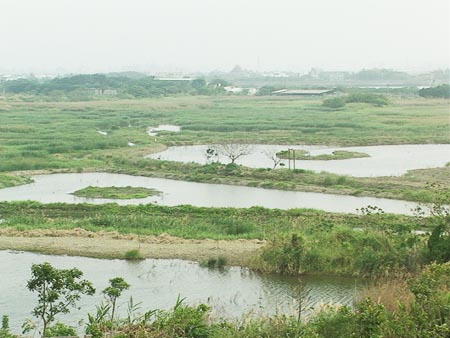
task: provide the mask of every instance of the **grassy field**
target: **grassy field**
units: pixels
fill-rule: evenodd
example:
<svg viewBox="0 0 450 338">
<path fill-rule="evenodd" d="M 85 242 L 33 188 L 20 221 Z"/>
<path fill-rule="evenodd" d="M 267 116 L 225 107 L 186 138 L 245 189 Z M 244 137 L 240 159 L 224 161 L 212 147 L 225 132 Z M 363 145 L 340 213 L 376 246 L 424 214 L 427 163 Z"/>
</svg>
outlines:
<svg viewBox="0 0 450 338">
<path fill-rule="evenodd" d="M 433 194 L 427 187 L 427 183 L 438 183 L 445 189 L 450 189 L 449 168 L 413 171 L 400 178 L 354 178 L 329 174 L 318 174 L 303 171 L 291 172 L 284 170 L 271 171 L 246 168 L 226 168 L 154 161 L 141 159 L 146 154 L 162 150 L 168 145 L 214 143 L 224 141 L 262 143 L 350 145 L 418 143 L 449 143 L 448 114 L 449 100 L 407 99 L 392 98 L 389 106 L 377 107 L 367 104 L 350 104 L 341 110 L 330 110 L 322 107 L 320 99 L 267 97 L 172 97 L 157 99 L 89 101 L 85 102 L 46 102 L 0 101 L 0 172 L 39 170 L 100 171 L 130 173 L 195 181 L 249 185 L 270 188 L 375 196 L 428 202 L 433 200 Z M 182 133 L 163 132 L 153 138 L 146 133 L 147 127 L 160 124 L 173 124 L 182 126 Z M 16 179 L 6 184 L 19 184 L 23 181 Z M 0 178 L 0 182 L 6 182 L 5 178 Z"/>
<path fill-rule="evenodd" d="M 141 235 L 159 235 L 164 233 L 173 236 L 189 239 L 266 239 L 283 233 L 287 234 L 302 229 L 329 229 L 342 226 L 350 227 L 379 229 L 385 227 L 404 229 L 416 229 L 424 226 L 412 217 L 397 215 L 370 215 L 370 217 L 359 215 L 329 213 L 315 210 L 302 209 L 282 210 L 255 207 L 247 209 L 223 208 L 204 208 L 187 206 L 169 207 L 155 205 L 121 206 L 114 204 L 101 205 L 79 204 L 43 204 L 32 202 L 0 202 L 0 214 L 5 221 L 1 226 L 12 227 L 20 230 L 41 229 L 71 229 L 79 227 L 91 231 L 116 231 L 124 234 L 131 233 Z"/>
</svg>

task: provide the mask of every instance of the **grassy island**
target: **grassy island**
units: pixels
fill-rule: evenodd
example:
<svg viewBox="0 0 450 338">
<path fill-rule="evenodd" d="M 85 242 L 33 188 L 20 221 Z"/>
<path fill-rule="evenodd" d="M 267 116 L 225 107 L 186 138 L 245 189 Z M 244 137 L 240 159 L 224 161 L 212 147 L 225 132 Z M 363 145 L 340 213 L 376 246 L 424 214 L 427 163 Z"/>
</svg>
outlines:
<svg viewBox="0 0 450 338">
<path fill-rule="evenodd" d="M 74 192 L 73 195 L 80 197 L 91 198 L 118 199 L 132 199 L 145 198 L 147 197 L 161 194 L 161 192 L 155 189 L 146 188 L 142 187 L 133 187 L 129 186 L 125 187 L 101 187 L 90 186 Z"/>
<path fill-rule="evenodd" d="M 295 158 L 297 160 L 342 160 L 356 158 L 360 158 L 369 157 L 369 155 L 365 153 L 359 152 L 348 151 L 340 150 L 334 151 L 330 154 L 311 155 L 308 151 L 300 149 L 295 149 L 291 154 L 291 159 Z M 276 154 L 278 158 L 285 159 L 289 159 L 289 150 L 283 150 Z"/>
</svg>

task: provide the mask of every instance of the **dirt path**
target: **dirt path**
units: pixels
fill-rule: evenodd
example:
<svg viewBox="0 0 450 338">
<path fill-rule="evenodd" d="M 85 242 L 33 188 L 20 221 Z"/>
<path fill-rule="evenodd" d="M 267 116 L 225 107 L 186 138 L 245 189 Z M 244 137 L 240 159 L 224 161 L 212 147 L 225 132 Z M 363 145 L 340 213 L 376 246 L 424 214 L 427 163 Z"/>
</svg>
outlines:
<svg viewBox="0 0 450 338">
<path fill-rule="evenodd" d="M 264 241 L 254 240 L 194 240 L 184 239 L 164 234 L 157 236 L 149 236 L 127 235 L 111 232 L 92 232 L 81 229 L 65 230 L 40 230 L 18 231 L 13 229 L 3 228 L 0 232 L 0 250 L 10 249 L 15 250 L 31 251 L 52 254 L 60 254 L 107 258 L 121 258 L 129 250 L 138 249 L 145 258 L 174 258 L 198 261 L 202 261 L 212 257 L 225 256 L 229 265 L 245 265 L 246 261 L 260 248 L 264 245 Z"/>
</svg>

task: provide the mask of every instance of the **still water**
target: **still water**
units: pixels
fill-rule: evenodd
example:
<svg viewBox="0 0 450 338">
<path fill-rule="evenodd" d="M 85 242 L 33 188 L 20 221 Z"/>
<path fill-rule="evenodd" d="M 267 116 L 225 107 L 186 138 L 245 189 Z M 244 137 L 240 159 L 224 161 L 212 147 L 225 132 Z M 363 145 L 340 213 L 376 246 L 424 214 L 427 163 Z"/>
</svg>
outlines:
<svg viewBox="0 0 450 338">
<path fill-rule="evenodd" d="M 356 147 L 335 147 L 300 145 L 293 146 L 281 145 L 269 145 L 253 144 L 251 148 L 251 153 L 238 159 L 236 163 L 255 168 L 270 168 L 274 166 L 270 156 L 288 148 L 307 150 L 311 156 L 326 154 L 330 154 L 334 151 L 341 150 L 366 153 L 369 157 L 340 160 L 296 160 L 296 168 L 311 170 L 317 172 L 327 172 L 358 177 L 383 176 L 399 176 L 405 174 L 408 170 L 441 167 L 450 161 L 450 144 L 397 145 L 368 146 Z M 195 146 L 182 146 L 170 147 L 162 152 L 146 156 L 149 158 L 182 162 L 207 163 L 206 152 L 208 145 L 197 145 Z M 223 156 L 219 156 L 218 161 L 224 163 L 230 163 L 228 159 Z M 288 164 L 288 160 L 282 160 L 286 168 Z"/>
<path fill-rule="evenodd" d="M 36 296 L 27 290 L 26 283 L 30 276 L 30 269 L 32 264 L 47 262 L 58 268 L 78 268 L 84 272 L 84 278 L 92 282 L 97 291 L 94 297 L 83 297 L 79 304 L 82 309 L 73 311 L 63 320 L 75 325 L 82 319 L 86 319 L 86 313 L 95 311 L 95 306 L 103 300 L 101 292 L 106 286 L 110 278 L 123 277 L 131 286 L 130 290 L 126 291 L 121 299 L 119 312 L 126 313 L 126 303 L 132 295 L 134 302 L 142 302 L 142 312 L 155 308 L 168 309 L 174 305 L 178 296 L 184 297 L 187 304 L 194 305 L 205 303 L 213 305 L 213 316 L 218 317 L 234 318 L 250 312 L 269 314 L 280 313 L 293 314 L 299 279 L 274 275 L 263 275 L 252 272 L 245 268 L 231 267 L 219 270 L 200 267 L 197 263 L 179 260 L 162 260 L 148 259 L 135 263 L 119 260 L 111 260 L 77 257 L 44 255 L 24 252 L 0 251 L 0 270 L 2 274 L 2 280 L 0 284 L 0 314 L 10 316 L 12 328 L 19 329 L 21 323 L 27 318 L 31 318 L 30 312 L 36 301 Z M 317 309 L 322 304 L 340 304 L 351 305 L 361 287 L 361 282 L 351 278 L 305 276 L 301 278 L 302 283 L 311 290 L 306 298 L 307 308 Z"/>
<path fill-rule="evenodd" d="M 62 202 L 67 203 L 88 203 L 99 204 L 115 202 L 122 205 L 131 204 L 143 204 L 154 203 L 167 206 L 190 205 L 204 207 L 226 207 L 245 208 L 256 206 L 281 209 L 304 208 L 320 209 L 331 212 L 357 213 L 357 209 L 370 205 L 377 206 L 386 212 L 401 214 L 413 214 L 412 209 L 417 208 L 417 203 L 399 200 L 368 197 L 360 197 L 319 193 L 288 191 L 229 185 L 188 182 L 175 180 L 118 174 L 100 173 L 72 173 L 68 174 L 33 175 L 34 183 L 4 189 L 0 189 L 0 201 L 12 201 L 31 200 L 46 203 Z M 141 199 L 118 200 L 102 199 L 91 199 L 73 196 L 72 193 L 88 186 L 97 186 L 101 187 L 116 186 L 120 187 L 128 186 L 152 188 L 161 191 L 162 194 Z"/>
</svg>

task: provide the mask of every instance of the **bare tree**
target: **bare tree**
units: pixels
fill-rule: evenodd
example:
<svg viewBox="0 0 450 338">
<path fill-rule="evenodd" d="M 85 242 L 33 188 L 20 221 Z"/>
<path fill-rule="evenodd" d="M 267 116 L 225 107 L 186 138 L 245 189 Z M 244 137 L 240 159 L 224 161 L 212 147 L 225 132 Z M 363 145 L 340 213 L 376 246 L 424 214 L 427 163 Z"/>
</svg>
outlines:
<svg viewBox="0 0 450 338">
<path fill-rule="evenodd" d="M 230 159 L 231 163 L 235 163 L 236 160 L 241 157 L 244 156 L 250 155 L 253 149 L 252 145 L 248 144 L 240 143 L 224 143 L 222 144 L 217 144 L 210 147 L 210 148 L 215 149 L 216 152 L 220 155 L 222 155 Z"/>
<path fill-rule="evenodd" d="M 279 158 L 276 151 L 272 151 L 268 149 L 263 151 L 263 154 L 273 162 L 273 168 L 271 169 L 274 169 L 279 165 L 282 160 L 282 158 Z"/>
</svg>

